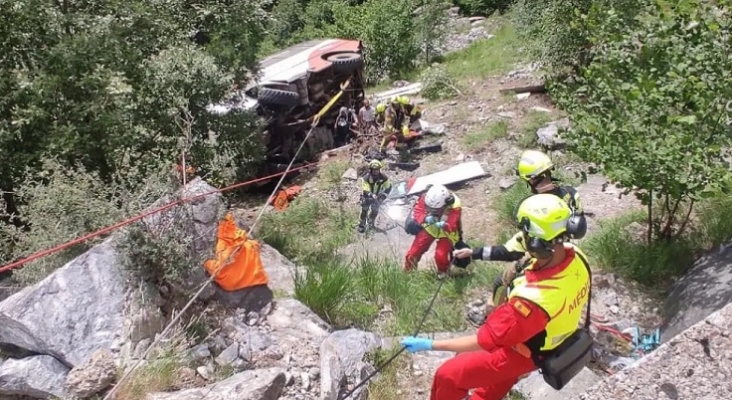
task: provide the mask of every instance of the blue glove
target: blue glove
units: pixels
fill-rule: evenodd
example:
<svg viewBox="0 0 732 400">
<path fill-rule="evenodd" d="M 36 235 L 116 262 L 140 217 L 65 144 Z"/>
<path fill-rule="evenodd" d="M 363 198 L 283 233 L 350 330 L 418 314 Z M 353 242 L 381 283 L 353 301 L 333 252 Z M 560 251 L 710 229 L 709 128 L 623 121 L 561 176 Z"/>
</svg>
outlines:
<svg viewBox="0 0 732 400">
<path fill-rule="evenodd" d="M 406 349 L 409 353 L 413 353 L 423 351 L 428 351 L 432 350 L 432 345 L 433 341 L 431 339 L 414 337 L 407 337 L 400 342 Z"/>
<path fill-rule="evenodd" d="M 433 224 L 438 221 L 436 217 L 432 215 L 427 215 L 429 216 L 425 217 L 424 222 L 427 224 Z"/>
<path fill-rule="evenodd" d="M 439 221 L 434 225 L 439 229 L 441 229 L 445 227 L 446 223 L 445 221 Z"/>
</svg>

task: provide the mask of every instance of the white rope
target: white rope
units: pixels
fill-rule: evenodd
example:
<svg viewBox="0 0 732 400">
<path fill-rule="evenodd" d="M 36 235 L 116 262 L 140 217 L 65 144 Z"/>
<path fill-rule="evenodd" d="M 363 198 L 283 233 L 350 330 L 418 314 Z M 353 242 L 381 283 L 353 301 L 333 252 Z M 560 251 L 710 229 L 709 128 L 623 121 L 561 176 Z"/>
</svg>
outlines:
<svg viewBox="0 0 732 400">
<path fill-rule="evenodd" d="M 113 396 L 121 386 L 131 375 L 134 370 L 138 368 L 151 352 L 154 348 L 170 331 L 180 319 L 182 316 L 193 304 L 210 283 L 215 279 L 222 267 L 215 271 L 183 308 L 170 322 L 139 359 L 122 377 L 116 384 L 106 395 L 102 400 L 111 400 Z M 310 129 L 291 160 L 285 171 L 276 185 L 272 193 L 257 216 L 249 231 L 252 232 L 259 220 L 263 215 L 269 200 L 276 194 L 295 161 L 297 156 L 304 146 L 312 132 L 319 122 L 319 118 L 316 117 Z"/>
</svg>

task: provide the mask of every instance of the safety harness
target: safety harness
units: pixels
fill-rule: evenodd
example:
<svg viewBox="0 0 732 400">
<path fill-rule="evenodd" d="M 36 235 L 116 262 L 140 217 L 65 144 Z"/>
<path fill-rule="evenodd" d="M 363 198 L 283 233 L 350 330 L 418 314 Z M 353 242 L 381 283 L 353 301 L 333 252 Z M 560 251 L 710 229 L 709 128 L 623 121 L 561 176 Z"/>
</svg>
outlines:
<svg viewBox="0 0 732 400">
<path fill-rule="evenodd" d="M 587 306 L 585 314 L 585 320 L 582 328 L 578 329 L 568 337 L 556 348 L 548 351 L 541 350 L 547 335 L 546 329 L 524 343 L 530 351 L 530 357 L 542 374 L 545 381 L 556 390 L 560 390 L 589 363 L 591 356 L 591 351 L 594 341 L 590 333 L 591 315 L 592 273 L 586 258 L 579 251 L 575 253 L 583 263 L 588 272 L 589 286 Z M 521 272 L 525 274 L 525 265 Z"/>
</svg>

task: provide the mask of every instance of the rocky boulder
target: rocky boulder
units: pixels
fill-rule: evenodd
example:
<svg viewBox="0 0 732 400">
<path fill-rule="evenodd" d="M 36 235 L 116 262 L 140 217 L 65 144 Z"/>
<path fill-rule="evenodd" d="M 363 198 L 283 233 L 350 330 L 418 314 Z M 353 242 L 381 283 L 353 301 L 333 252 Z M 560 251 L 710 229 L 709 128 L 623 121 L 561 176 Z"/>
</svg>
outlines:
<svg viewBox="0 0 732 400">
<path fill-rule="evenodd" d="M 45 355 L 40 355 L 17 359 L 7 359 L 0 366 L 0 398 L 7 396 L 26 396 L 41 399 L 48 399 L 54 397 L 65 398 L 66 393 L 65 386 L 65 378 L 69 369 L 53 357 Z"/>
<path fill-rule="evenodd" d="M 70 394 L 80 399 L 86 399 L 102 391 L 111 385 L 117 377 L 117 370 L 113 356 L 107 349 L 99 349 L 93 353 L 89 361 L 83 364 L 78 365 L 70 371 L 66 379 L 66 386 Z"/>
<path fill-rule="evenodd" d="M 541 145 L 551 150 L 557 150 L 564 149 L 567 143 L 560 137 L 560 129 L 568 129 L 570 125 L 568 118 L 564 118 L 559 120 L 550 122 L 545 126 L 537 130 L 536 134 L 537 136 L 537 142 Z"/>
<path fill-rule="evenodd" d="M 381 338 L 374 334 L 356 329 L 349 329 L 333 332 L 323 341 L 320 347 L 321 382 L 321 400 L 338 400 L 348 388 L 356 385 L 364 378 L 374 371 L 373 366 L 365 361 L 366 354 L 381 346 Z M 361 399 L 366 397 L 366 385 L 355 391 L 350 397 L 354 399 Z"/>
<path fill-rule="evenodd" d="M 732 271 L 729 267 L 732 263 L 732 243 L 709 252 L 697 260 L 693 266 L 682 278 L 675 282 L 666 302 L 665 307 L 669 316 L 662 333 L 662 341 L 667 341 L 732 301 Z"/>
<path fill-rule="evenodd" d="M 580 393 L 602 380 L 600 377 L 588 368 L 584 368 L 580 373 L 571 380 L 562 390 L 558 391 L 553 388 L 546 383 L 542 375 L 537 371 L 535 371 L 525 378 L 519 381 L 515 388 L 520 393 L 527 399 L 536 400 L 563 400 Z"/>
<path fill-rule="evenodd" d="M 276 368 L 285 372 L 287 384 L 281 398 L 295 400 L 319 398 L 319 382 L 321 377 L 319 347 L 330 333 L 331 327 L 302 303 L 296 300 L 287 298 L 276 300 L 258 312 L 242 310 L 224 310 L 228 314 L 220 323 L 219 333 L 215 334 L 205 342 L 192 348 L 189 357 L 194 363 L 200 364 L 196 370 L 206 381 L 215 378 L 214 371 L 223 368 L 230 368 L 236 371 Z"/>
<path fill-rule="evenodd" d="M 14 357 L 0 365 L 0 395 L 25 395 L 42 399 L 44 394 L 63 395 L 67 373 L 73 368 L 86 362 L 98 348 L 110 350 L 116 358 L 132 349 L 140 341 L 151 338 L 164 327 L 165 319 L 160 310 L 162 299 L 155 288 L 137 283 L 123 266 L 123 259 L 118 246 L 122 238 L 119 234 L 115 234 L 57 270 L 35 285 L 28 287 L 4 300 L 0 305 L 0 347 L 7 356 Z M 207 247 L 212 249 L 217 223 L 214 210 L 222 203 L 218 193 L 203 201 L 193 202 L 187 205 L 186 218 L 192 218 L 201 243 L 193 244 L 202 251 Z M 181 197 L 215 190 L 198 178 L 182 189 Z M 161 215 L 147 220 L 154 224 L 172 216 Z"/>
<path fill-rule="evenodd" d="M 147 395 L 146 400 L 199 400 L 203 399 L 228 400 L 276 400 L 280 398 L 286 383 L 286 376 L 285 371 L 279 368 L 270 368 L 245 371 L 234 375 L 227 379 L 202 388 L 197 388 L 168 393 L 156 393 Z"/>
</svg>

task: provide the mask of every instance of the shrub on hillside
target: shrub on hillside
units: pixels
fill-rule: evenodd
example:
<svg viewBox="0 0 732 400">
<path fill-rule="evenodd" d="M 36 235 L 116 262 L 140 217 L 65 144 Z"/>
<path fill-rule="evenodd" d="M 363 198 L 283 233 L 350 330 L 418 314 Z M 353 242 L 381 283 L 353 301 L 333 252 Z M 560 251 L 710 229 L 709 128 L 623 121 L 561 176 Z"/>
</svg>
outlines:
<svg viewBox="0 0 732 400">
<path fill-rule="evenodd" d="M 445 68 L 439 64 L 434 64 L 423 71 L 419 79 L 423 86 L 422 87 L 421 95 L 427 99 L 432 100 L 437 100 L 453 98 L 462 95 L 459 82 L 451 76 Z"/>
<path fill-rule="evenodd" d="M 517 0 L 514 6 L 514 22 L 520 35 L 528 45 L 534 59 L 543 62 L 552 73 L 561 74 L 572 68 L 576 68 L 587 63 L 591 57 L 588 51 L 591 47 L 591 39 L 598 27 L 607 23 L 603 16 L 604 11 L 614 9 L 618 18 L 613 21 L 618 29 L 630 29 L 630 24 L 644 2 L 635 0 Z"/>
<path fill-rule="evenodd" d="M 459 7 L 461 12 L 467 15 L 475 15 L 488 16 L 496 12 L 503 13 L 507 11 L 513 2 L 513 0 L 454 0 L 454 3 Z"/>
<path fill-rule="evenodd" d="M 103 182 L 95 172 L 88 172 L 81 166 L 71 169 L 54 160 L 44 160 L 42 172 L 38 173 L 29 172 L 14 194 L 20 200 L 18 210 L 25 226 L 20 227 L 10 224 L 0 224 L 3 240 L 7 253 L 1 254 L 0 263 L 6 263 L 58 245 L 115 222 L 125 214 L 115 204 L 117 193 L 116 188 Z M 61 252 L 47 256 L 27 264 L 15 272 L 14 277 L 24 285 L 33 284 L 87 249 L 99 239 L 95 239 L 71 247 Z"/>
<path fill-rule="evenodd" d="M 41 173 L 28 172 L 15 194 L 19 200 L 19 210 L 22 226 L 0 223 L 0 230 L 3 238 L 0 247 L 0 263 L 6 263 L 59 245 L 120 221 L 126 217 L 140 211 L 170 189 L 172 174 L 162 171 L 143 182 L 132 172 L 124 176 L 116 174 L 110 182 L 105 182 L 96 173 L 87 171 L 81 164 L 71 169 L 52 159 L 45 159 Z M 35 283 L 100 241 L 104 236 L 93 238 L 64 250 L 29 263 L 17 270 L 13 276 L 25 285 Z"/>
<path fill-rule="evenodd" d="M 559 105 L 567 111 L 572 122 L 572 129 L 564 135 L 572 150 L 584 160 L 600 166 L 604 174 L 624 187 L 636 189 L 636 194 L 647 207 L 648 242 L 655 238 L 671 239 L 680 237 L 687 224 L 693 205 L 701 199 L 714 197 L 714 189 L 725 191 L 730 187 L 729 167 L 725 159 L 725 150 L 732 142 L 727 123 L 730 119 L 729 100 L 732 96 L 732 58 L 719 55 L 732 53 L 729 37 L 732 31 L 728 15 L 723 15 L 703 4 L 698 4 L 693 9 L 667 10 L 660 6 L 637 18 L 638 30 L 630 31 L 621 30 L 623 16 L 611 9 L 604 14 L 605 25 L 597 30 L 591 55 L 593 60 L 579 75 L 573 84 L 555 84 L 552 91 Z"/>
</svg>

